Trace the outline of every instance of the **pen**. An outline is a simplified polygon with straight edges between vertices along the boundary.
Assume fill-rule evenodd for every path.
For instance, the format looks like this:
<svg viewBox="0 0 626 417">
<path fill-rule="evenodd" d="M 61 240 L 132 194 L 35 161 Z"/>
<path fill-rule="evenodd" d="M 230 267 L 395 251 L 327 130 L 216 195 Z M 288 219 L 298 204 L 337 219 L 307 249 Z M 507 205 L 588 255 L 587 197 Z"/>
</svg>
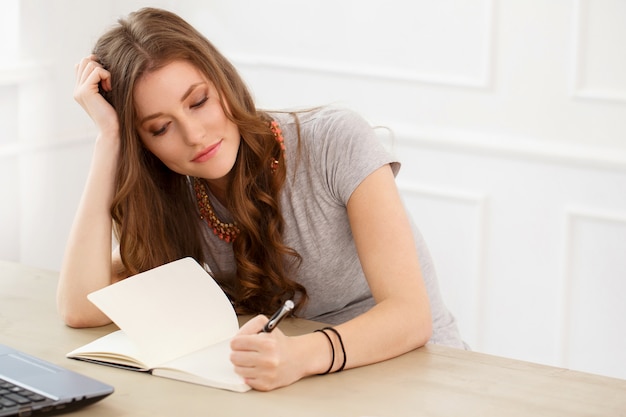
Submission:
<svg viewBox="0 0 626 417">
<path fill-rule="evenodd" d="M 272 331 L 279 323 L 284 317 L 288 316 L 291 311 L 293 310 L 294 306 L 294 302 L 291 300 L 286 300 L 279 310 L 272 316 L 260 332 L 268 333 Z"/>
</svg>

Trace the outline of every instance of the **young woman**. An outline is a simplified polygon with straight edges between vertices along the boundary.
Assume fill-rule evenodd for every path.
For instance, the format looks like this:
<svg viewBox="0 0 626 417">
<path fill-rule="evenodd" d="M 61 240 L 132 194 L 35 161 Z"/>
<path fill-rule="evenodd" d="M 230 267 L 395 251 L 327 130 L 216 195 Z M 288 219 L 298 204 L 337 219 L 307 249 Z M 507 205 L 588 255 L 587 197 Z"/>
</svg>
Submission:
<svg viewBox="0 0 626 417">
<path fill-rule="evenodd" d="M 111 321 L 88 301 L 85 295 L 128 276 L 189 255 L 207 268 L 229 296 L 239 313 L 255 315 L 232 341 L 231 359 L 236 371 L 256 390 L 269 390 L 292 383 L 308 375 L 328 373 L 385 360 L 431 342 L 464 348 L 453 319 L 441 300 L 433 267 L 423 240 L 407 216 L 393 178 L 400 164 L 382 148 L 369 124 L 351 111 L 332 108 L 270 113 L 258 110 L 237 71 L 201 34 L 175 14 L 147 7 L 129 15 L 99 39 L 92 54 L 77 64 L 75 98 L 95 122 L 99 131 L 90 172 L 69 240 L 58 289 L 58 308 L 67 325 L 75 327 L 101 326 Z M 258 334 L 270 315 L 286 298 L 294 298 L 298 317 L 335 325 L 330 329 L 290 338 L 279 331 Z M 120 244 L 111 254 L 113 232 Z"/>
</svg>

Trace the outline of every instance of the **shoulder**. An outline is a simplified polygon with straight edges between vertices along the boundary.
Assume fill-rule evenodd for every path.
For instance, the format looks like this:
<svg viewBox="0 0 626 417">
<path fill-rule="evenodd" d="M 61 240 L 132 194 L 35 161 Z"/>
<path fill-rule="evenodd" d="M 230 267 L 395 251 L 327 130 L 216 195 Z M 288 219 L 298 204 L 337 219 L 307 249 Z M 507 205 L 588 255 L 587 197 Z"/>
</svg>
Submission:
<svg viewBox="0 0 626 417">
<path fill-rule="evenodd" d="M 307 133 L 314 134 L 352 132 L 357 128 L 357 131 L 372 130 L 371 125 L 360 114 L 353 110 L 345 107 L 329 105 L 306 110 L 299 110 L 271 113 L 272 117 L 276 119 L 281 125 L 288 128 L 299 126 L 301 133 L 305 134 Z"/>
<path fill-rule="evenodd" d="M 297 149 L 302 149 L 309 159 L 325 164 L 329 162 L 328 158 L 341 160 L 349 153 L 363 152 L 367 152 L 379 146 L 380 141 L 373 127 L 357 112 L 348 108 L 336 106 L 325 106 L 312 109 L 287 113 L 281 113 L 277 120 L 282 128 L 289 155 Z M 300 157 L 295 155 L 289 157 Z"/>
<path fill-rule="evenodd" d="M 372 134 L 373 130 L 370 124 L 359 114 L 353 110 L 344 107 L 328 106 L 317 110 L 308 115 L 302 122 L 303 131 L 314 130 L 316 135 L 329 136 L 333 138 L 339 138 L 349 136 L 362 136 L 365 134 Z"/>
</svg>

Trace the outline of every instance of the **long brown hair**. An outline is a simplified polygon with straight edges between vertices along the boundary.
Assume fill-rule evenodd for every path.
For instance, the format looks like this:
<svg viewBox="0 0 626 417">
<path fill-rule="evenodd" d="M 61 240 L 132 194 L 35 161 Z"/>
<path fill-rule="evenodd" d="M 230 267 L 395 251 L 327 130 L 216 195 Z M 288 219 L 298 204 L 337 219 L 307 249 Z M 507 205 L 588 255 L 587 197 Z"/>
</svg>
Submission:
<svg viewBox="0 0 626 417">
<path fill-rule="evenodd" d="M 270 116 L 257 110 L 248 89 L 231 63 L 201 34 L 177 15 L 160 9 L 145 8 L 132 13 L 107 32 L 98 41 L 93 52 L 101 64 L 111 73 L 112 91 L 102 93 L 116 110 L 120 123 L 121 148 L 116 176 L 116 190 L 111 209 L 114 226 L 126 272 L 131 275 L 189 255 L 205 264 L 204 239 L 200 228 L 197 205 L 189 178 L 172 171 L 144 147 L 137 132 L 133 90 L 139 78 L 176 60 L 186 60 L 203 72 L 220 93 L 220 100 L 226 116 L 238 126 L 242 138 L 230 183 L 227 204 L 241 232 L 233 244 L 237 270 L 237 284 L 227 290 L 239 313 L 272 313 L 283 299 L 296 296 L 300 308 L 307 299 L 305 288 L 289 278 L 300 260 L 299 254 L 281 242 L 284 223 L 279 204 L 279 193 L 286 175 L 284 158 L 275 171 L 270 170 L 270 160 L 281 158 L 281 149 L 269 127 Z"/>
</svg>

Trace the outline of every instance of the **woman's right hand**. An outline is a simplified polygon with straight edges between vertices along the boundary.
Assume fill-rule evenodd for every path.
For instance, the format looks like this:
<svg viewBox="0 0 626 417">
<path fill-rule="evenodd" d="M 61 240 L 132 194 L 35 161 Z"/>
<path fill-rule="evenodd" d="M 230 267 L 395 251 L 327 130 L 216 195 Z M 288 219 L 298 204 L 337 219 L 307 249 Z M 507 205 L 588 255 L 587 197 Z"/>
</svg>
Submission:
<svg viewBox="0 0 626 417">
<path fill-rule="evenodd" d="M 76 65 L 76 83 L 74 91 L 74 98 L 84 109 L 92 119 L 101 132 L 109 132 L 117 135 L 119 132 L 119 124 L 117 114 L 115 110 L 111 105 L 99 92 L 99 86 L 106 91 L 111 91 L 111 74 L 101 64 L 96 61 L 96 55 L 91 55 L 82 59 L 80 63 Z"/>
</svg>

